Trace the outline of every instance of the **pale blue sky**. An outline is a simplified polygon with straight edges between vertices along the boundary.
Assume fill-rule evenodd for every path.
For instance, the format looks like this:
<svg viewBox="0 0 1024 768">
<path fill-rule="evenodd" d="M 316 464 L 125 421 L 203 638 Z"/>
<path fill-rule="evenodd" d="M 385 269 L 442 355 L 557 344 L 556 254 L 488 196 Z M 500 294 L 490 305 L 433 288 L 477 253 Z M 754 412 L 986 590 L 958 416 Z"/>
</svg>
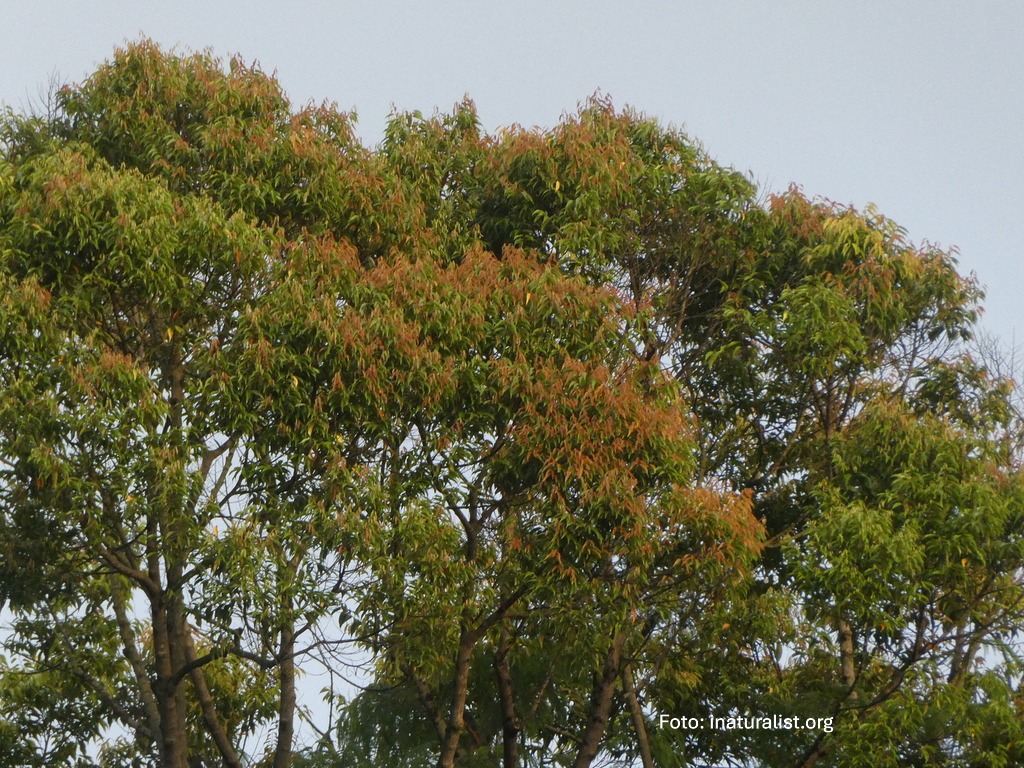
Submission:
<svg viewBox="0 0 1024 768">
<path fill-rule="evenodd" d="M 376 142 L 389 109 L 444 109 L 469 94 L 489 129 L 507 123 L 550 125 L 595 90 L 686 129 L 722 163 L 748 172 L 773 191 L 797 182 L 809 193 L 860 206 L 870 202 L 910 230 L 912 238 L 959 248 L 962 271 L 976 272 L 988 290 L 986 326 L 1005 340 L 1024 341 L 1018 298 L 1024 290 L 1024 2 L 858 1 L 615 2 L 337 2 L 92 2 L 1 2 L 0 100 L 18 109 L 53 72 L 71 81 L 81 79 L 123 42 L 145 34 L 163 44 L 240 54 L 275 72 L 295 102 L 330 100 L 358 111 L 363 139 Z"/>
</svg>

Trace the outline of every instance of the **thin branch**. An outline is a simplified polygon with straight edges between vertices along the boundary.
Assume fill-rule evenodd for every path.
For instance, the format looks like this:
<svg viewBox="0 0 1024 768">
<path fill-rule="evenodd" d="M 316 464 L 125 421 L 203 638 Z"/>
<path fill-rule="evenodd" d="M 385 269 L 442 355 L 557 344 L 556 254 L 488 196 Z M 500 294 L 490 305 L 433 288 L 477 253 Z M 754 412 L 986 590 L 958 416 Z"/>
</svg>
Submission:
<svg viewBox="0 0 1024 768">
<path fill-rule="evenodd" d="M 213 739 L 222 758 L 226 768 L 244 768 L 229 740 L 226 732 L 217 712 L 215 702 L 206 682 L 202 669 L 203 664 L 197 659 L 194 645 L 192 640 L 190 627 L 186 626 L 183 634 L 185 655 L 192 680 L 208 731 Z M 205 664 L 212 660 L 204 656 Z"/>
<path fill-rule="evenodd" d="M 117 625 L 122 643 L 122 650 L 132 669 L 149 721 L 148 729 L 153 739 L 160 733 L 161 719 L 160 711 L 152 687 L 152 682 L 146 670 L 145 664 L 138 649 L 137 639 L 127 615 L 127 597 L 118 575 L 111 575 L 110 580 L 113 606 Z"/>
</svg>

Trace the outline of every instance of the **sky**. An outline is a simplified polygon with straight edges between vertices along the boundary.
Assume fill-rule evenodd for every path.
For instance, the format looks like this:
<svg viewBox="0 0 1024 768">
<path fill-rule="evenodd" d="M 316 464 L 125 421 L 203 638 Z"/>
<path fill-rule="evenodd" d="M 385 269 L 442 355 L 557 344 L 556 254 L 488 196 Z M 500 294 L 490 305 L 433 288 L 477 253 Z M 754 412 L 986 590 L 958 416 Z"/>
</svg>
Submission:
<svg viewBox="0 0 1024 768">
<path fill-rule="evenodd" d="M 987 292 L 983 327 L 1009 347 L 1024 342 L 1018 297 L 1024 292 L 1024 4 L 1016 1 L 862 0 L 855 2 L 724 0 L 625 3 L 596 0 L 393 2 L 296 1 L 64 2 L 6 2 L 0 3 L 0 25 L 8 31 L 0 55 L 0 102 L 22 111 L 51 77 L 80 82 L 120 44 L 145 36 L 182 51 L 204 49 L 225 57 L 236 53 L 276 75 L 295 104 L 330 101 L 357 112 L 363 141 L 376 144 L 391 110 L 446 110 L 467 95 L 474 100 L 487 130 L 512 123 L 550 127 L 595 91 L 686 131 L 720 163 L 749 174 L 768 193 L 798 183 L 807 194 L 861 207 L 871 203 L 908 230 L 912 240 L 957 249 L 961 273 L 975 274 Z"/>
</svg>

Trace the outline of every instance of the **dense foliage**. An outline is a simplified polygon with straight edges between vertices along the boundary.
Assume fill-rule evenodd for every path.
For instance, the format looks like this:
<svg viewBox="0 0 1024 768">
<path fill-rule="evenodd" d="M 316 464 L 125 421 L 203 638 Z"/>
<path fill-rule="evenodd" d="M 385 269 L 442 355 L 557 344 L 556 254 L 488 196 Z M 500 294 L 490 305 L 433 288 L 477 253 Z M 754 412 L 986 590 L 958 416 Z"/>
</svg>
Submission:
<svg viewBox="0 0 1024 768">
<path fill-rule="evenodd" d="M 326 104 L 293 111 L 274 79 L 241 62 L 172 54 L 146 41 L 126 47 L 82 84 L 61 89 L 44 118 L 7 113 L 0 134 L 0 591 L 6 625 L 0 677 L 0 763 L 30 766 L 588 766 L 592 765 L 999 766 L 1024 763 L 1024 704 L 1019 657 L 1024 616 L 1024 485 L 1013 383 L 990 372 L 971 344 L 980 293 L 944 250 L 913 246 L 890 220 L 790 192 L 763 200 L 748 179 L 715 163 L 683 133 L 594 99 L 549 131 L 515 127 L 484 134 L 469 102 L 444 115 L 397 114 L 374 150 L 356 140 L 351 117 Z M 323 705 L 312 707 L 299 677 L 328 670 Z M 729 727 L 735 717 L 769 717 L 774 726 Z"/>
</svg>

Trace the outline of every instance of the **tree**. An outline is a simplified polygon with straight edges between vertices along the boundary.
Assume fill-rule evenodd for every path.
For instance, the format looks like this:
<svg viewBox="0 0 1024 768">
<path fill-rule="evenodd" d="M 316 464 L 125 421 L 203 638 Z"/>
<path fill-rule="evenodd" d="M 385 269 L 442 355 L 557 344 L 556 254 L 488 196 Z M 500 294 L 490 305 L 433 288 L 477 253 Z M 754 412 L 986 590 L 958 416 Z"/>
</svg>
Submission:
<svg viewBox="0 0 1024 768">
<path fill-rule="evenodd" d="M 705 635 L 706 647 L 688 638 L 693 657 L 715 658 L 713 675 L 690 663 L 671 673 L 660 659 L 657 675 L 616 693 L 623 712 L 632 698 L 648 713 L 765 711 L 846 718 L 868 711 L 883 719 L 893 714 L 883 703 L 899 688 L 932 705 L 947 695 L 937 681 L 913 685 L 905 671 L 950 658 L 952 634 L 912 650 L 915 630 L 902 618 L 907 645 L 894 665 L 892 647 L 879 647 L 837 607 L 804 614 L 816 601 L 802 575 L 819 574 L 828 561 L 803 550 L 828 509 L 824 488 L 836 488 L 836 446 L 870 414 L 897 407 L 915 415 L 933 409 L 951 429 L 948 440 L 976 445 L 1000 502 L 981 511 L 1007 560 L 983 558 L 1002 605 L 970 633 L 980 644 L 1012 652 L 999 676 L 1002 695 L 991 695 L 994 668 L 970 655 L 973 672 L 961 698 L 979 711 L 1013 711 L 1015 627 L 1020 625 L 1019 455 L 1011 452 L 1021 424 L 1009 408 L 1010 385 L 973 362 L 969 346 L 979 292 L 956 273 L 949 253 L 910 245 L 899 228 L 871 210 L 863 214 L 826 202 L 808 201 L 797 189 L 759 205 L 749 182 L 707 160 L 683 135 L 596 100 L 547 134 L 511 128 L 493 139 L 476 133 L 470 105 L 461 105 L 451 117 L 396 116 L 382 149 L 401 174 L 424 192 L 429 222 L 459 222 L 458 237 L 481 236 L 492 250 L 512 244 L 533 249 L 593 283 L 615 286 L 638 314 L 630 341 L 638 358 L 659 361 L 681 384 L 698 430 L 697 483 L 753 492 L 756 513 L 773 535 L 745 598 L 717 601 L 718 632 Z M 672 746 L 708 760 L 755 757 L 774 765 L 805 753 L 808 763 L 853 747 L 855 736 L 798 733 L 762 738 L 705 732 L 685 734 Z M 921 591 L 904 596 L 906 614 L 929 602 L 928 593 L 963 593 L 964 584 L 936 581 L 917 570 L 886 570 L 863 551 L 843 579 L 921 582 Z M 865 705 L 854 687 L 869 680 L 860 670 L 873 664 L 897 670 L 885 685 L 876 680 Z M 932 527 L 961 512 L 950 496 L 944 504 L 923 504 L 916 510 Z M 918 483 L 928 484 L 928 471 L 905 455 L 896 472 L 916 473 Z M 814 659 L 793 653 L 793 647 L 817 637 Z M 823 697 L 819 682 L 834 674 L 836 691 Z M 962 466 L 964 488 L 980 477 Z M 889 739 L 914 739 L 910 731 L 895 729 Z M 626 718 L 626 740 L 639 739 Z M 976 537 L 969 546 L 988 547 Z"/>
<path fill-rule="evenodd" d="M 1005 764 L 1023 741 L 1019 672 L 1024 532 L 1019 420 L 1011 384 L 976 362 L 969 347 L 980 294 L 941 249 L 914 247 L 889 220 L 790 192 L 764 201 L 746 178 L 713 162 L 684 134 L 594 98 L 551 130 L 482 131 L 469 101 L 445 116 L 395 115 L 376 151 L 358 144 L 350 117 L 325 104 L 293 111 L 273 79 L 239 61 L 168 54 L 145 40 L 120 51 L 83 84 L 62 89 L 46 117 L 5 116 L 0 172 L 0 597 L 13 617 L 0 679 L 0 753 L 26 765 L 90 759 L 86 746 L 103 740 L 103 765 L 483 765 L 704 764 Z M 351 647 L 368 656 L 373 684 L 340 708 L 339 726 L 299 755 L 296 675 L 314 663 L 338 667 Z M 747 714 L 821 719 L 822 726 L 791 729 L 664 728 L 661 717 Z"/>
<path fill-rule="evenodd" d="M 327 439 L 323 462 L 292 461 L 317 447 L 272 437 L 266 407 L 251 407 L 246 350 L 264 348 L 249 332 L 249 317 L 275 294 L 288 289 L 291 255 L 314 237 L 349 237 L 369 260 L 388 242 L 377 219 L 355 213 L 360 206 L 386 212 L 390 194 L 347 132 L 347 117 L 325 107 L 292 113 L 274 81 L 235 60 L 227 73 L 210 56 L 175 57 L 144 41 L 121 52 L 84 84 L 60 92 L 60 118 L 48 121 L 7 116 L 4 131 L 4 161 L 0 185 L 3 267 L 2 403 L 3 600 L 14 612 L 21 662 L 8 671 L 12 678 L 45 670 L 97 698 L 96 719 L 72 733 L 95 737 L 113 719 L 128 729 L 139 748 L 169 767 L 198 761 L 242 765 L 242 746 L 269 718 L 279 734 L 268 761 L 283 767 L 292 760 L 296 662 L 323 641 L 307 639 L 338 606 L 340 530 L 326 500 L 346 475 L 338 462 L 358 462 L 358 451 Z"/>
</svg>

